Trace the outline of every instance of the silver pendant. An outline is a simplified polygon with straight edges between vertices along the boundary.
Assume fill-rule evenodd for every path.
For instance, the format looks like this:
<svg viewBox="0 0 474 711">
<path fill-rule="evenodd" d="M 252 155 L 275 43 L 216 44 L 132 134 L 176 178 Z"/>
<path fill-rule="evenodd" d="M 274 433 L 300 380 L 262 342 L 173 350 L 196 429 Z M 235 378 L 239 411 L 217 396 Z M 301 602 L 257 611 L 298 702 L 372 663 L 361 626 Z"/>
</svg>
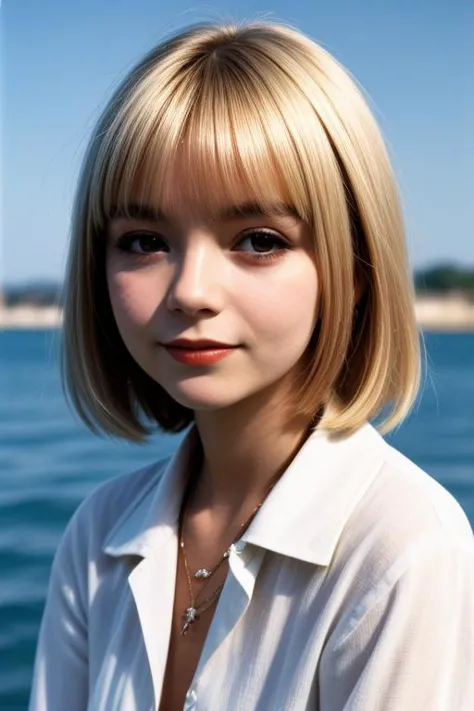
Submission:
<svg viewBox="0 0 474 711">
<path fill-rule="evenodd" d="M 192 607 L 186 609 L 184 613 L 182 619 L 184 620 L 181 632 L 181 635 L 186 635 L 190 626 L 199 619 L 196 608 Z"/>
<path fill-rule="evenodd" d="M 200 568 L 202 569 L 197 570 L 194 575 L 195 579 L 196 578 L 206 579 L 212 576 L 212 572 L 207 569 L 203 568 Z"/>
</svg>

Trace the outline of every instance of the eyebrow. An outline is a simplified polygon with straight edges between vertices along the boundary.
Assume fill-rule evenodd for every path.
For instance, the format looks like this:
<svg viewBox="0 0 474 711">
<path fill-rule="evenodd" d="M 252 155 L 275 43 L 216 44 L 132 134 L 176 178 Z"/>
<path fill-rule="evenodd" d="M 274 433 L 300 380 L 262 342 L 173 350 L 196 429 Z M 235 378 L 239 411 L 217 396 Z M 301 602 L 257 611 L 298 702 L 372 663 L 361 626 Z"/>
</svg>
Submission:
<svg viewBox="0 0 474 711">
<path fill-rule="evenodd" d="M 238 219 L 243 219 L 251 217 L 294 217 L 301 220 L 301 216 L 293 205 L 278 200 L 270 203 L 264 206 L 256 202 L 246 202 L 234 205 L 227 206 L 218 211 L 216 219 L 220 221 L 230 221 Z M 127 206 L 113 207 L 111 215 L 111 219 L 127 218 L 140 219 L 153 222 L 165 222 L 169 223 L 173 220 L 165 214 L 160 208 L 149 205 L 136 203 L 132 203 Z"/>
</svg>

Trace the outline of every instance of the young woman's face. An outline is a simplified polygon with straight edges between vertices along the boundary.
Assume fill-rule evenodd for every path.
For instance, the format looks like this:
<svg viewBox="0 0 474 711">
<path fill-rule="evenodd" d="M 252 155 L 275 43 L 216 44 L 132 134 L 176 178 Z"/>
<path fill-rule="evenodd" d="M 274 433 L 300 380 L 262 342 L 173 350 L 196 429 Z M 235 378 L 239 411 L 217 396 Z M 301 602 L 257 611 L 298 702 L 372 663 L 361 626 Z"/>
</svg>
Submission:
<svg viewBox="0 0 474 711">
<path fill-rule="evenodd" d="M 306 349 L 317 320 L 319 287 L 310 227 L 292 214 L 277 214 L 269 203 L 267 215 L 255 214 L 250 199 L 240 215 L 232 214 L 232 205 L 222 206 L 222 214 L 216 220 L 196 215 L 184 203 L 175 214 L 155 215 L 138 213 L 132 219 L 117 215 L 108 225 L 107 280 L 112 307 L 121 336 L 128 350 L 143 370 L 181 404 L 194 410 L 208 410 L 228 407 L 254 395 L 265 388 L 287 385 L 299 371 L 301 358 Z M 193 364 L 177 360 L 163 344 L 178 339 L 209 339 L 234 346 L 226 357 L 211 364 Z"/>
</svg>

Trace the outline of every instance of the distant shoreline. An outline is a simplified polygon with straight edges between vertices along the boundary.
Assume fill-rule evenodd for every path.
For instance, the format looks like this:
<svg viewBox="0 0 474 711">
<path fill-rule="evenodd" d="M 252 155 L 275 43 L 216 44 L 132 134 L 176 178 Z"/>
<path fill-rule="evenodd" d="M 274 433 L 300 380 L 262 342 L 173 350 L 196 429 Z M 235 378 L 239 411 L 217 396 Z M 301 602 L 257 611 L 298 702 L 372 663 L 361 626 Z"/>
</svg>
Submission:
<svg viewBox="0 0 474 711">
<path fill-rule="evenodd" d="M 59 328 L 62 324 L 62 310 L 57 307 L 51 306 L 40 306 L 23 304 L 10 307 L 4 306 L 0 307 L 0 328 L 7 330 L 14 330 L 44 328 Z"/>
<path fill-rule="evenodd" d="M 464 293 L 452 292 L 445 294 L 421 294 L 416 297 L 415 308 L 418 323 L 421 329 L 428 331 L 465 332 L 474 332 L 474 301 L 468 298 Z M 39 306 L 31 304 L 23 304 L 9 307 L 4 305 L 0 305 L 0 328 L 7 330 L 20 329 L 59 328 L 62 324 L 62 310 L 54 306 Z"/>
</svg>

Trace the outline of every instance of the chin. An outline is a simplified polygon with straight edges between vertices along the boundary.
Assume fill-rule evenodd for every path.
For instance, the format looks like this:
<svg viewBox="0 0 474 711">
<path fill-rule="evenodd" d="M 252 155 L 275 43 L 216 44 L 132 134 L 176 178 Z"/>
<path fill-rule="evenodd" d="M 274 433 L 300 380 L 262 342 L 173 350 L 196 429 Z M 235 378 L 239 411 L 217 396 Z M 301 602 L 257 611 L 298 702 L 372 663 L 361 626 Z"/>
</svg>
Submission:
<svg viewBox="0 0 474 711">
<path fill-rule="evenodd" d="M 230 393 L 228 384 L 221 383 L 219 387 L 212 388 L 201 384 L 193 388 L 190 383 L 183 382 L 181 387 L 170 388 L 161 383 L 171 397 L 180 404 L 187 408 L 198 411 L 206 411 L 219 410 L 224 408 L 231 407 L 247 397 L 250 393 Z"/>
</svg>

